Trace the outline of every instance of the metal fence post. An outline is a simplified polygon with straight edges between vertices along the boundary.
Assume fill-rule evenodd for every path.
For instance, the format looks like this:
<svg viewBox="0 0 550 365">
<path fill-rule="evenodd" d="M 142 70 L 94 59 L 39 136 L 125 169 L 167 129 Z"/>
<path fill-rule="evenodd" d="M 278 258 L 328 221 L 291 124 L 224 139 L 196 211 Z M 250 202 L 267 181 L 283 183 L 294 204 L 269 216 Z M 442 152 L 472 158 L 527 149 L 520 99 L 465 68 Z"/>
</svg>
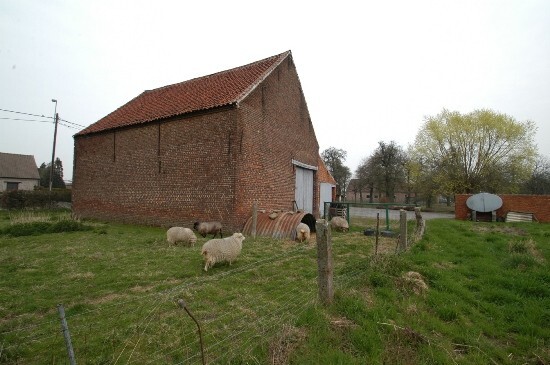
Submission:
<svg viewBox="0 0 550 365">
<path fill-rule="evenodd" d="M 387 204 L 385 204 L 385 208 L 386 224 L 386 230 L 388 231 L 390 230 L 389 211 L 389 205 Z"/>
<path fill-rule="evenodd" d="M 61 326 L 63 333 L 64 337 L 70 364 L 72 365 L 76 365 L 75 357 L 71 341 L 71 339 L 67 323 L 65 316 L 64 308 L 62 304 L 58 304 L 57 306 L 59 314 L 61 321 Z"/>
<path fill-rule="evenodd" d="M 407 215 L 405 210 L 401 209 L 400 212 L 400 227 L 399 244 L 399 248 L 400 252 L 406 251 L 407 247 Z"/>
<path fill-rule="evenodd" d="M 333 276 L 333 264 L 330 226 L 326 220 L 321 219 L 316 221 L 317 258 L 318 268 L 318 277 L 319 295 L 323 304 L 327 305 L 332 303 L 334 295 Z"/>
</svg>

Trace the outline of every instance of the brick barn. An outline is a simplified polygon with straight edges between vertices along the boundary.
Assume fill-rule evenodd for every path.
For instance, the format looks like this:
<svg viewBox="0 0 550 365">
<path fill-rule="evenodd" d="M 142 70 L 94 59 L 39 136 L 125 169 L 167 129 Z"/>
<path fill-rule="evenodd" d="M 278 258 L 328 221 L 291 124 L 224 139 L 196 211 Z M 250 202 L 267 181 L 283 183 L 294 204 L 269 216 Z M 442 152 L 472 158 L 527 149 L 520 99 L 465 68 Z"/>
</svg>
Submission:
<svg viewBox="0 0 550 365">
<path fill-rule="evenodd" d="M 79 216 L 106 220 L 167 226 L 180 225 L 191 227 L 196 220 L 220 220 L 230 230 L 240 230 L 251 213 L 253 202 L 257 201 L 260 209 L 302 210 L 319 216 L 318 144 L 291 52 L 288 51 L 247 65 L 144 92 L 108 115 L 76 134 L 74 141 L 73 212 Z"/>
</svg>

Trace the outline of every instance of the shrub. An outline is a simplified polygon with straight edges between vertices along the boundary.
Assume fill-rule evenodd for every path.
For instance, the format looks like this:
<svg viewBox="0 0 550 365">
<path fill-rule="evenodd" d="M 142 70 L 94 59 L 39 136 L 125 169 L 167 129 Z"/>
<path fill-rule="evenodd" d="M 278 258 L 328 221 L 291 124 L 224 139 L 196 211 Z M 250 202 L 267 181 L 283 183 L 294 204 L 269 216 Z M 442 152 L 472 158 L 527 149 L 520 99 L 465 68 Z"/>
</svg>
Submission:
<svg viewBox="0 0 550 365">
<path fill-rule="evenodd" d="M 38 235 L 46 233 L 51 224 L 46 222 L 28 222 L 26 223 L 20 223 L 11 225 L 5 228 L 2 232 L 3 234 L 10 235 L 16 237 L 23 236 Z"/>
</svg>

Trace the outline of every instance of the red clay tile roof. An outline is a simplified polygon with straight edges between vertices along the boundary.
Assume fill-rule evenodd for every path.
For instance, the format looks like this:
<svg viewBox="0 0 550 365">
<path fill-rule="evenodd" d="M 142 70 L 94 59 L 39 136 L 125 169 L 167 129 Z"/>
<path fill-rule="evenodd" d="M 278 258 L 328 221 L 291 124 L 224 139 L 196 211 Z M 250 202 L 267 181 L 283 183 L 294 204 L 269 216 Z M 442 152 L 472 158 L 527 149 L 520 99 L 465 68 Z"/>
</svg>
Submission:
<svg viewBox="0 0 550 365">
<path fill-rule="evenodd" d="M 246 65 L 228 70 L 151 90 L 145 91 L 141 94 L 103 118 L 91 125 L 76 134 L 78 136 L 131 125 L 139 124 L 192 112 L 210 109 L 227 105 L 236 104 L 249 94 L 262 80 L 292 52 L 289 51 Z"/>
<path fill-rule="evenodd" d="M 321 157 L 322 156 L 318 156 L 318 167 L 319 165 L 318 174 L 318 178 L 319 182 L 329 183 L 334 185 L 338 185 L 336 181 L 329 171 Z"/>
</svg>

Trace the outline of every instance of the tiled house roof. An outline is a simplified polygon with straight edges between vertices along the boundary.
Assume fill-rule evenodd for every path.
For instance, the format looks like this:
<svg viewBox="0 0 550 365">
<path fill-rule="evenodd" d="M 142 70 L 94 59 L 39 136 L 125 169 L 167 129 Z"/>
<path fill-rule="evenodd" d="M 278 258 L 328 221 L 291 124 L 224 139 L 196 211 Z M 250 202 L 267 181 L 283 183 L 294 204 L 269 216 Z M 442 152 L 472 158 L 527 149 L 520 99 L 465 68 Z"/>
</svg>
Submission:
<svg viewBox="0 0 550 365">
<path fill-rule="evenodd" d="M 329 183 L 335 185 L 337 185 L 336 181 L 327 168 L 324 162 L 320 156 L 318 156 L 318 167 L 319 165 L 318 174 L 318 178 L 320 182 Z"/>
<path fill-rule="evenodd" d="M 239 103 L 245 97 L 277 66 L 292 53 L 288 51 L 247 65 L 228 70 L 151 90 L 146 91 L 108 115 L 76 134 L 77 136 L 127 126 L 139 124 L 198 111 Z"/>
<path fill-rule="evenodd" d="M 34 156 L 30 155 L 13 154 L 0 152 L 0 178 L 8 178 L 31 179 L 40 179 L 40 178 Z"/>
</svg>

